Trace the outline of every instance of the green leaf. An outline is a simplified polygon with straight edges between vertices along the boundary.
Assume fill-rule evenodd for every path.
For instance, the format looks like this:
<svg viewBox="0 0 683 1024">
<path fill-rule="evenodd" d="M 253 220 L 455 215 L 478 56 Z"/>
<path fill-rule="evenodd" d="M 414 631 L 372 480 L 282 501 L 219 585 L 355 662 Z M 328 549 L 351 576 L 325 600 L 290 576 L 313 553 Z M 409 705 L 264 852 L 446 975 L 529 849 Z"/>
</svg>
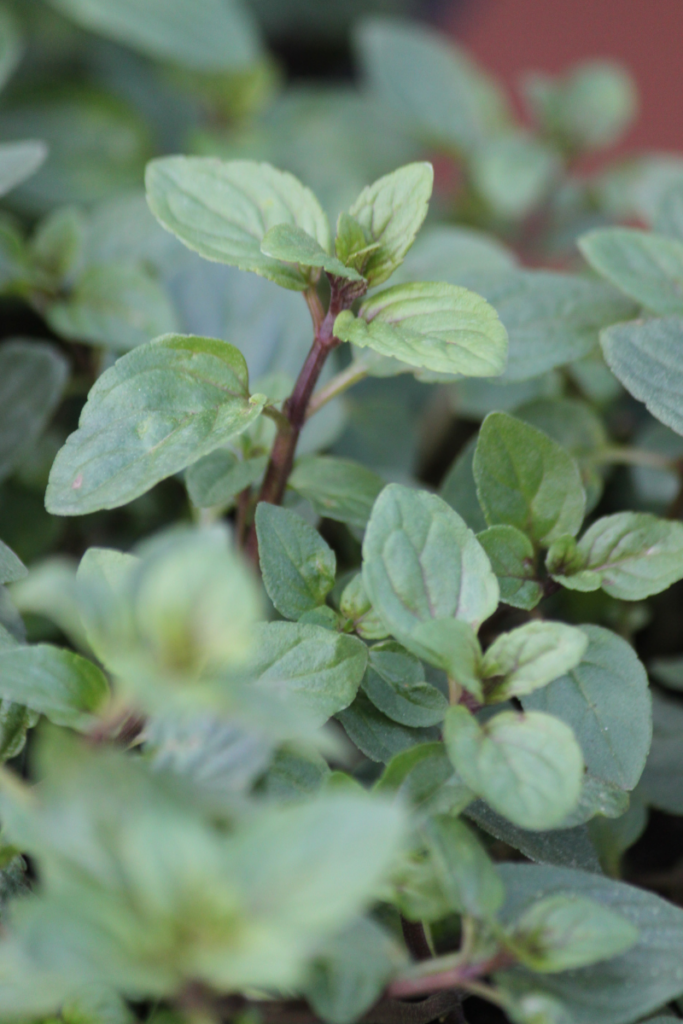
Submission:
<svg viewBox="0 0 683 1024">
<path fill-rule="evenodd" d="M 474 156 L 471 171 L 474 185 L 482 197 L 498 216 L 513 219 L 522 218 L 542 202 L 551 187 L 560 167 L 559 154 L 547 143 L 524 131 L 511 131 L 494 136 L 478 149 Z"/>
<path fill-rule="evenodd" d="M 495 812 L 481 799 L 468 804 L 466 815 L 473 820 L 478 827 L 496 839 L 519 851 L 528 859 L 538 863 L 577 868 L 601 873 L 601 866 L 585 824 L 570 828 L 538 832 L 520 829 Z"/>
<path fill-rule="evenodd" d="M 547 545 L 563 534 L 577 534 L 583 520 L 585 505 L 585 497 L 578 468 L 574 460 L 557 444 L 540 431 L 505 413 L 492 413 L 485 419 L 480 432 L 473 465 L 480 505 L 490 526 L 501 524 L 512 525 L 528 535 L 532 541 Z"/>
<path fill-rule="evenodd" d="M 476 629 L 497 608 L 498 586 L 485 553 L 462 519 L 442 499 L 423 491 L 414 491 L 395 483 L 385 488 L 375 504 L 363 544 L 363 579 L 373 606 L 393 634 L 404 644 L 425 622 L 456 618 Z"/>
<path fill-rule="evenodd" d="M 561 540 L 548 553 L 548 570 L 554 578 L 570 589 L 591 591 L 600 587 L 611 596 L 622 600 L 635 601 L 663 591 L 683 577 L 683 524 L 661 519 L 645 513 L 622 512 L 600 518 L 592 524 L 577 544 Z"/>
<path fill-rule="evenodd" d="M 47 146 L 42 141 L 20 141 L 0 144 L 0 196 L 5 195 L 27 178 L 34 174 L 47 158 L 48 152 Z"/>
<path fill-rule="evenodd" d="M 418 744 L 428 743 L 437 739 L 438 734 L 435 728 L 411 728 L 394 722 L 377 709 L 365 694 L 360 692 L 352 704 L 337 716 L 349 738 L 365 756 L 376 762 L 387 763 L 396 755 Z"/>
<path fill-rule="evenodd" d="M 638 939 L 638 930 L 631 922 L 612 910 L 582 896 L 557 894 L 537 901 L 516 920 L 510 942 L 515 954 L 524 965 L 537 972 L 552 973 L 575 969 L 613 958 L 633 947 Z"/>
<path fill-rule="evenodd" d="M 460 280 L 483 297 L 496 309 L 509 338 L 508 362 L 500 383 L 523 381 L 538 377 L 549 370 L 585 357 L 598 347 L 599 332 L 609 325 L 636 315 L 637 308 L 610 285 L 578 275 L 546 271 L 512 270 L 504 273 L 488 273 L 470 274 Z"/>
<path fill-rule="evenodd" d="M 520 715 L 513 712 L 503 712 L 489 719 L 482 728 L 468 710 L 461 706 L 454 706 L 447 712 L 444 736 L 449 756 L 465 783 L 494 809 L 519 827 L 534 830 L 557 827 L 578 803 L 583 773 L 583 760 L 572 730 L 557 718 L 536 712 Z"/>
<path fill-rule="evenodd" d="M 382 620 L 374 610 L 366 592 L 361 573 L 357 573 L 343 590 L 340 602 L 340 610 L 353 626 L 354 631 L 362 638 L 368 640 L 384 639 L 389 634 Z"/>
<path fill-rule="evenodd" d="M 665 189 L 657 206 L 652 225 L 655 232 L 683 241 L 683 180 L 674 180 L 669 187 Z"/>
<path fill-rule="evenodd" d="M 398 644 L 390 641 L 376 645 L 370 649 L 368 668 L 361 687 L 376 707 L 395 722 L 411 727 L 426 727 L 442 722 L 449 703 L 440 690 L 425 680 L 423 667 L 418 659 L 411 655 Z"/>
<path fill-rule="evenodd" d="M 652 704 L 653 720 L 653 735 L 652 744 L 641 780 L 641 787 L 645 800 L 653 806 L 671 814 L 683 815 L 683 713 L 679 702 L 663 696 L 654 691 Z"/>
<path fill-rule="evenodd" d="M 438 281 L 469 287 L 468 275 L 480 275 L 484 272 L 503 272 L 515 268 L 516 260 L 514 253 L 496 238 L 477 230 L 449 224 L 430 224 L 422 232 L 407 256 L 402 268 L 397 276 L 402 283 L 415 280 Z"/>
<path fill-rule="evenodd" d="M 640 230 L 614 227 L 596 230 L 582 236 L 578 243 L 580 250 L 591 266 L 623 292 L 650 310 L 661 315 L 683 313 L 683 242 Z"/>
<path fill-rule="evenodd" d="M 479 918 L 487 919 L 493 917 L 503 903 L 504 893 L 502 882 L 484 848 L 465 824 L 451 816 L 442 815 L 430 819 L 424 827 L 426 839 L 437 877 L 454 910 Z"/>
<path fill-rule="evenodd" d="M 12 76 L 22 57 L 24 49 L 24 45 L 19 25 L 13 13 L 4 6 L 0 10 L 0 90 L 4 88 L 8 80 Z"/>
<path fill-rule="evenodd" d="M 316 1014 L 330 1024 L 351 1024 L 366 1013 L 379 998 L 389 979 L 402 964 L 404 958 L 396 942 L 371 918 L 361 918 L 328 942 L 316 957 L 309 971 L 309 976 L 304 987 L 304 993 Z"/>
<path fill-rule="evenodd" d="M 56 625 L 81 653 L 89 653 L 90 649 L 84 630 L 76 598 L 76 575 L 77 563 L 69 557 L 54 555 L 32 566 L 28 576 L 14 584 L 12 588 L 12 598 L 21 615 L 31 614 L 41 616 Z"/>
<path fill-rule="evenodd" d="M 239 494 L 259 481 L 266 470 L 268 459 L 267 455 L 241 459 L 226 449 L 221 448 L 214 451 L 190 466 L 186 472 L 186 483 L 191 501 L 197 508 L 207 508 L 232 505 Z"/>
<path fill-rule="evenodd" d="M 0 699 L 0 762 L 5 762 L 17 756 L 24 749 L 28 730 L 36 725 L 39 717 L 37 713 L 24 705 Z M 2 902 L 2 893 L 0 884 L 0 910 Z M 0 641 L 0 651 L 3 645 Z"/>
<path fill-rule="evenodd" d="M 401 264 L 424 221 L 432 192 L 434 173 L 431 163 L 422 162 L 407 165 L 382 178 L 364 189 L 349 210 L 350 215 L 368 235 L 369 245 L 373 247 L 364 263 L 363 274 L 372 288 L 385 282 Z"/>
<path fill-rule="evenodd" d="M 543 586 L 538 580 L 538 572 L 533 544 L 526 535 L 515 527 L 507 525 L 498 525 L 485 530 L 477 535 L 478 541 L 486 551 L 499 584 L 501 601 L 514 607 L 530 610 L 537 606 L 543 595 Z"/>
<path fill-rule="evenodd" d="M 70 280 L 65 282 L 81 265 L 83 259 L 87 232 L 87 219 L 77 207 L 64 207 L 57 209 L 40 222 L 30 242 L 30 254 L 32 261 L 38 264 L 39 271 L 46 274 L 55 281 L 58 287 L 70 284 Z"/>
<path fill-rule="evenodd" d="M 111 264 L 89 267 L 78 281 L 66 301 L 59 301 L 49 306 L 46 319 L 54 332 L 69 339 L 103 346 L 118 351 L 126 351 L 163 334 L 170 333 L 177 329 L 177 317 L 164 289 L 145 268 L 135 264 Z"/>
<path fill-rule="evenodd" d="M 282 694 L 304 710 L 311 720 L 322 725 L 331 717 L 349 706 L 355 698 L 364 675 L 368 660 L 367 647 L 357 638 L 332 632 L 320 626 L 279 622 L 261 623 L 255 629 L 254 654 L 249 662 L 247 672 L 259 690 L 269 693 Z"/>
<path fill-rule="evenodd" d="M 334 552 L 318 533 L 295 513 L 261 501 L 257 507 L 255 520 L 257 531 L 260 566 L 265 587 L 276 608 L 285 618 L 297 620 L 306 612 L 325 603 L 325 598 L 334 585 L 336 573 L 336 558 Z"/>
<path fill-rule="evenodd" d="M 671 689 L 678 691 L 683 690 L 683 657 L 676 655 L 675 656 L 655 658 L 649 665 L 649 672 L 656 680 Z"/>
<path fill-rule="evenodd" d="M 478 295 L 454 285 L 415 283 L 395 286 L 364 301 L 356 318 L 350 311 L 341 312 L 335 322 L 334 333 L 341 341 L 349 341 L 360 347 L 368 347 L 383 356 L 395 358 L 412 366 L 440 373 L 474 376 L 496 376 L 504 370 L 507 356 L 507 335 L 494 309 Z"/>
<path fill-rule="evenodd" d="M 288 481 L 288 486 L 302 497 L 310 501 L 319 516 L 347 523 L 351 527 L 364 529 L 370 516 L 374 503 L 384 484 L 380 476 L 355 461 L 327 456 L 306 456 L 298 460 Z"/>
<path fill-rule="evenodd" d="M 580 662 L 567 674 L 542 690 L 524 697 L 524 707 L 553 714 L 572 727 L 582 748 L 588 770 L 598 777 L 627 790 L 634 788 L 643 770 L 650 745 L 652 732 L 651 700 L 645 670 L 629 643 L 609 630 L 592 624 L 580 627 L 590 642 Z"/>
<path fill-rule="evenodd" d="M 75 515 L 123 505 L 149 490 L 157 482 L 179 471 L 243 431 L 261 412 L 266 396 L 249 397 L 246 363 L 240 352 L 223 341 L 171 334 L 139 347 L 121 358 L 98 379 L 82 412 L 78 430 L 69 437 L 53 465 L 46 497 L 47 510 L 57 515 Z"/>
<path fill-rule="evenodd" d="M 428 818 L 435 814 L 449 814 L 456 816 L 472 801 L 473 795 L 456 774 L 446 752 L 443 741 L 428 743 L 419 743 L 397 754 L 390 759 L 384 772 L 375 785 L 376 791 L 395 793 L 411 805 L 415 814 L 420 818 Z"/>
<path fill-rule="evenodd" d="M 362 281 L 363 277 L 352 268 L 347 266 L 339 259 L 326 252 L 319 243 L 300 227 L 286 223 L 276 225 L 267 231 L 261 243 L 261 252 L 266 256 L 285 262 L 308 268 L 322 268 L 330 275 L 354 281 Z"/>
<path fill-rule="evenodd" d="M 513 697 L 520 697 L 539 689 L 576 667 L 588 648 L 588 639 L 581 630 L 563 623 L 538 621 L 529 623 L 510 632 L 500 634 L 486 652 L 481 665 L 481 673 L 485 689 L 487 703 L 501 702 Z"/>
<path fill-rule="evenodd" d="M 475 632 L 466 622 L 453 618 L 440 618 L 417 623 L 410 634 L 402 634 L 402 641 L 416 655 L 447 674 L 451 686 L 462 687 L 472 694 L 478 702 L 483 703 L 484 697 L 480 676 L 481 648 Z"/>
<path fill-rule="evenodd" d="M 413 22 L 387 18 L 373 18 L 362 21 L 357 41 L 362 67 L 374 90 L 400 115 L 402 122 L 413 126 L 426 142 L 464 151 L 471 150 L 481 141 L 491 126 L 491 121 L 500 121 L 502 101 L 494 84 L 475 67 L 468 56 L 440 34 Z"/>
<path fill-rule="evenodd" d="M 68 364 L 56 348 L 40 341 L 17 339 L 4 342 L 0 350 L 0 479 L 4 478 L 16 468 L 22 457 L 43 431 L 61 398 L 68 376 Z"/>
<path fill-rule="evenodd" d="M 595 874 L 575 870 L 506 863 L 499 868 L 505 885 L 507 898 L 503 913 L 505 921 L 513 921 L 536 901 L 560 894 L 594 900 L 628 920 L 639 931 L 637 944 L 622 956 L 579 971 L 548 975 L 516 971 L 519 985 L 528 990 L 547 992 L 560 1000 L 576 1024 L 622 1024 L 643 1018 L 680 994 L 683 988 L 680 972 L 681 954 L 683 950 L 683 913 L 679 908 L 651 893 Z M 512 974 L 501 974 L 497 978 L 512 980 Z"/>
<path fill-rule="evenodd" d="M 20 579 L 26 576 L 28 571 L 22 562 L 10 548 L 0 540 L 0 585 L 10 583 Z"/>
<path fill-rule="evenodd" d="M 0 651 L 0 698 L 22 704 L 46 716 L 55 723 L 86 732 L 92 727 L 94 715 L 101 710 L 109 695 L 109 688 L 103 673 L 93 663 L 70 651 L 45 644 L 34 646 L 20 646 Z"/>
<path fill-rule="evenodd" d="M 476 435 L 470 439 L 452 464 L 443 480 L 439 491 L 440 495 L 463 519 L 470 529 L 478 533 L 486 530 L 486 521 L 479 504 L 473 472 L 473 461 L 477 440 Z"/>
<path fill-rule="evenodd" d="M 681 353 L 681 342 L 683 338 L 683 317 L 667 317 L 659 319 L 615 325 L 602 333 L 601 342 L 606 362 L 619 381 L 634 397 L 643 402 L 654 417 L 683 436 L 683 415 L 681 411 L 680 395 L 683 391 L 683 357 Z"/>
<path fill-rule="evenodd" d="M 276 225 L 289 224 L 306 231 L 327 253 L 331 247 L 330 228 L 326 217 L 315 196 L 292 175 L 275 169 L 268 164 L 240 160 L 225 162 L 212 158 L 166 157 L 148 164 L 146 179 L 148 201 L 153 212 L 164 227 L 204 258 L 251 271 L 293 290 L 303 290 L 308 287 L 308 278 L 296 268 L 285 265 L 261 253 L 261 244 L 267 231 Z"/>
<path fill-rule="evenodd" d="M 84 27 L 156 58 L 206 73 L 245 70 L 259 58 L 259 42 L 256 28 L 243 5 L 236 0 L 122 0 L 113 5 L 104 0 L 50 0 L 54 7 Z"/>
</svg>

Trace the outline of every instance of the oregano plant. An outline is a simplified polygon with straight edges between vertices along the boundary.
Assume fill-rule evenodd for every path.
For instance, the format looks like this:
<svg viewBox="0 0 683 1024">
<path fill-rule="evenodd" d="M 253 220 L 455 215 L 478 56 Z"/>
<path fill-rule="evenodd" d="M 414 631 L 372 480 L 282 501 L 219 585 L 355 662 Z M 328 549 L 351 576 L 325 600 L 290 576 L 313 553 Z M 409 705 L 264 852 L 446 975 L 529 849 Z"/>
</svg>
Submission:
<svg viewBox="0 0 683 1024">
<path fill-rule="evenodd" d="M 524 85 L 532 126 L 519 125 L 498 83 L 444 37 L 416 22 L 369 16 L 354 31 L 361 85 L 304 90 L 282 85 L 267 47 L 268 3 L 258 16 L 235 0 L 37 0 L 31 19 L 19 5 L 0 6 L 0 86 L 59 28 L 54 72 L 90 46 L 91 90 L 13 96 L 0 114 L 0 191 L 9 204 L 0 221 L 0 298 L 13 327 L 0 345 L 0 1020 L 13 1024 L 151 1024 L 261 1021 L 265 1024 L 485 1024 L 628 1024 L 680 1015 L 683 983 L 679 850 L 651 853 L 683 815 L 683 660 L 679 627 L 683 573 L 683 162 L 644 158 L 578 177 L 576 159 L 617 142 L 636 112 L 635 85 L 619 66 L 593 61 L 557 79 L 535 73 Z M 434 180 L 433 156 L 460 168 L 459 190 Z"/>
</svg>

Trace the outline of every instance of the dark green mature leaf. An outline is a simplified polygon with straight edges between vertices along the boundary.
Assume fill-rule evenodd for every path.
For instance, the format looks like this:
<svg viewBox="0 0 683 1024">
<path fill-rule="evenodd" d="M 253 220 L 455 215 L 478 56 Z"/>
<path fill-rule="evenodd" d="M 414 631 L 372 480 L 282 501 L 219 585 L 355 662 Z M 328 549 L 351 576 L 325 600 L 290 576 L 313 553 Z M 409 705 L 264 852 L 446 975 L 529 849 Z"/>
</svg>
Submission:
<svg viewBox="0 0 683 1024">
<path fill-rule="evenodd" d="M 8 8 L 4 7 L 0 9 L 0 90 L 4 87 L 19 63 L 23 54 L 24 44 L 20 27 L 13 13 Z"/>
<path fill-rule="evenodd" d="M 335 321 L 335 335 L 360 347 L 368 347 L 383 356 L 397 359 L 412 366 L 440 373 L 474 376 L 496 376 L 504 370 L 507 356 L 507 334 L 494 309 L 477 294 L 453 285 L 414 283 L 395 286 L 369 298 L 361 306 L 358 317 L 347 311 L 340 314 Z"/>
<path fill-rule="evenodd" d="M 499 867 L 508 895 L 503 911 L 504 920 L 512 921 L 537 900 L 559 894 L 580 896 L 594 900 L 629 920 L 638 930 L 638 942 L 631 950 L 615 959 L 574 972 L 546 975 L 516 972 L 516 981 L 511 974 L 498 975 L 522 990 L 541 990 L 559 998 L 577 1024 L 624 1024 L 645 1016 L 683 991 L 680 963 L 683 950 L 683 911 L 651 893 L 592 873 L 532 865 L 507 864 Z"/>
<path fill-rule="evenodd" d="M 278 224 L 289 224 L 302 229 L 328 253 L 331 247 L 330 228 L 326 217 L 316 197 L 292 175 L 275 169 L 268 164 L 240 160 L 225 162 L 212 158 L 165 157 L 148 164 L 146 175 L 147 196 L 152 211 L 165 228 L 206 259 L 228 264 L 263 276 L 286 288 L 303 291 L 308 285 L 307 277 L 296 268 L 288 266 L 263 254 L 260 246 L 267 231 Z"/>
<path fill-rule="evenodd" d="M 170 335 L 141 346 L 124 356 L 98 379 L 81 414 L 79 429 L 70 436 L 52 467 L 46 498 L 47 509 L 56 515 L 76 515 L 124 504 L 148 490 L 159 481 L 179 471 L 243 431 L 260 413 L 266 400 L 264 395 L 249 397 L 246 363 L 240 351 L 222 341 L 192 336 Z"/>
<path fill-rule="evenodd" d="M 28 571 L 20 559 L 16 555 L 7 545 L 0 541 L 0 585 L 10 583 L 20 579 L 26 576 Z"/>
<path fill-rule="evenodd" d="M 145 54 L 202 72 L 240 71 L 254 63 L 259 56 L 259 42 L 256 28 L 240 0 L 119 0 L 114 5 L 105 0 L 49 0 L 55 7 L 86 28 L 133 47 Z"/>
<path fill-rule="evenodd" d="M 105 676 L 92 662 L 67 650 L 44 644 L 34 646 L 19 646 L 0 651 L 0 698 L 22 704 L 44 715 L 57 724 L 85 731 L 92 726 L 95 714 L 102 709 L 108 697 L 109 689 Z"/>
<path fill-rule="evenodd" d="M 48 323 L 56 333 L 72 340 L 101 345 L 116 351 L 126 351 L 163 334 L 172 332 L 178 328 L 177 316 L 162 286 L 144 267 L 131 263 L 111 264 L 90 267 L 78 280 L 68 299 L 54 303 L 48 308 L 47 317 Z"/>
<path fill-rule="evenodd" d="M 387 763 L 396 755 L 416 745 L 430 742 L 439 738 L 436 728 L 412 728 L 398 724 L 378 710 L 365 694 L 360 692 L 352 705 L 343 711 L 337 716 L 351 740 L 365 756 L 376 762 Z"/>
<path fill-rule="evenodd" d="M 505 413 L 492 413 L 485 419 L 480 432 L 473 465 L 479 500 L 489 525 L 512 525 L 529 536 L 533 541 L 547 545 L 563 534 L 576 534 L 582 524 L 585 507 L 585 495 L 576 463 L 561 447 L 540 431 Z"/>
<path fill-rule="evenodd" d="M 500 600 L 512 606 L 528 610 L 536 607 L 543 595 L 543 586 L 538 580 L 538 572 L 533 544 L 527 536 L 515 527 L 507 525 L 496 525 L 478 534 L 477 538 L 488 556 L 500 587 Z"/>
<path fill-rule="evenodd" d="M 0 348 L 0 479 L 5 477 L 15 468 L 25 451 L 41 434 L 61 398 L 68 375 L 68 363 L 55 347 L 39 341 L 18 339 L 4 342 Z"/>
<path fill-rule="evenodd" d="M 598 902 L 573 894 L 558 894 L 543 898 L 532 905 L 515 921 L 509 941 L 521 963 L 536 972 L 555 973 L 583 967 L 612 958 L 632 948 L 638 940 L 638 929 L 629 921 Z"/>
<path fill-rule="evenodd" d="M 425 680 L 423 665 L 398 644 L 390 641 L 376 645 L 370 649 L 368 670 L 362 684 L 363 690 L 377 708 L 394 721 L 410 727 L 426 727 L 436 725 L 443 720 L 449 703 L 440 690 Z"/>
<path fill-rule="evenodd" d="M 396 637 L 404 643 L 414 635 L 418 643 L 420 627 L 436 620 L 458 619 L 476 629 L 496 608 L 498 601 L 498 585 L 484 551 L 464 522 L 446 503 L 434 495 L 392 484 L 385 488 L 375 504 L 363 545 L 363 578 L 373 606 Z"/>
<path fill-rule="evenodd" d="M 641 787 L 646 801 L 652 805 L 671 814 L 683 815 L 683 710 L 680 703 L 655 692 L 653 696 L 653 735 L 652 744 L 642 776 Z"/>
<path fill-rule="evenodd" d="M 304 990 L 307 999 L 318 1016 L 331 1024 L 350 1024 L 364 1014 L 379 998 L 388 980 L 402 964 L 404 956 L 397 943 L 372 918 L 361 918 L 327 943 L 314 960 Z"/>
<path fill-rule="evenodd" d="M 355 637 L 339 634 L 315 625 L 272 622 L 256 626 L 254 644 L 255 652 L 249 663 L 248 670 L 259 689 L 288 697 L 306 712 L 310 719 L 321 724 L 350 705 L 355 698 L 367 665 L 367 647 Z"/>
<path fill-rule="evenodd" d="M 296 514 L 262 501 L 257 507 L 255 519 L 257 531 L 260 566 L 265 587 L 277 610 L 286 618 L 297 620 L 306 612 L 323 604 L 335 581 L 336 569 L 336 558 L 333 551 L 317 532 Z"/>
<path fill-rule="evenodd" d="M 451 816 L 436 816 L 426 823 L 424 831 L 436 874 L 453 910 L 479 918 L 487 919 L 493 917 L 503 903 L 504 893 L 502 882 L 484 848 L 465 824 Z"/>
<path fill-rule="evenodd" d="M 548 554 L 548 569 L 554 578 L 570 589 L 588 591 L 600 588 L 613 597 L 634 602 L 663 591 L 683 577 L 683 524 L 661 519 L 645 513 L 622 512 L 601 518 L 592 524 L 577 544 L 570 538 L 561 538 Z"/>
<path fill-rule="evenodd" d="M 423 162 L 407 165 L 380 179 L 363 190 L 350 209 L 350 215 L 368 236 L 368 245 L 372 247 L 363 263 L 363 273 L 372 288 L 385 282 L 402 263 L 425 219 L 432 191 L 434 175 L 432 164 Z"/>
<path fill-rule="evenodd" d="M 39 718 L 38 713 L 24 705 L 5 700 L 0 700 L 0 762 L 5 762 L 17 756 L 24 749 L 28 730 L 36 725 Z M 3 648 L 3 643 L 0 639 L 0 652 Z M 2 900 L 0 891 L 0 908 Z"/>
<path fill-rule="evenodd" d="M 228 449 L 217 449 L 190 466 L 186 473 L 186 483 L 191 501 L 197 508 L 208 508 L 233 504 L 239 493 L 258 482 L 264 474 L 269 456 L 261 455 L 252 458 L 240 459 Z"/>
<path fill-rule="evenodd" d="M 468 151 L 481 141 L 495 118 L 491 116 L 492 110 L 498 115 L 502 101 L 490 80 L 486 79 L 465 54 L 433 31 L 410 22 L 377 18 L 364 21 L 356 38 L 363 68 L 373 87 L 427 142 Z"/>
<path fill-rule="evenodd" d="M 390 759 L 382 775 L 375 785 L 379 792 L 395 792 L 410 803 L 414 813 L 421 819 L 437 814 L 451 814 L 456 816 L 472 802 L 474 795 L 457 775 L 447 755 L 444 742 L 420 743 L 398 753 Z"/>
<path fill-rule="evenodd" d="M 470 528 L 477 533 L 486 530 L 487 524 L 479 504 L 473 472 L 473 461 L 477 440 L 475 435 L 465 446 L 453 463 L 443 480 L 439 491 L 440 495 L 463 519 Z"/>
<path fill-rule="evenodd" d="M 680 396 L 683 390 L 683 317 L 666 317 L 653 320 L 614 325 L 602 333 L 601 342 L 605 360 L 616 377 L 633 396 L 644 403 L 652 415 L 678 433 L 683 435 L 683 416 L 681 409 Z"/>
<path fill-rule="evenodd" d="M 566 829 L 556 829 L 541 832 L 520 829 L 495 812 L 483 800 L 476 800 L 465 809 L 466 816 L 472 819 L 479 828 L 511 847 L 518 850 L 530 860 L 538 863 L 577 868 L 600 873 L 602 869 L 588 831 L 586 824 Z"/>
<path fill-rule="evenodd" d="M 634 788 L 643 770 L 650 745 L 652 730 L 651 700 L 645 670 L 629 643 L 609 630 L 593 625 L 580 627 L 590 643 L 580 663 L 567 674 L 542 690 L 524 697 L 523 706 L 555 715 L 572 727 L 580 743 L 588 770 L 598 777 L 627 790 Z"/>
<path fill-rule="evenodd" d="M 486 652 L 481 665 L 481 673 L 485 688 L 487 703 L 500 702 L 513 697 L 520 697 L 540 689 L 578 665 L 588 646 L 588 640 L 581 630 L 563 623 L 538 621 L 529 623 L 509 632 L 500 634 Z"/>
<path fill-rule="evenodd" d="M 4 195 L 38 170 L 47 158 L 48 152 L 47 146 L 41 141 L 6 142 L 0 145 L 0 196 Z"/>
<path fill-rule="evenodd" d="M 288 481 L 288 486 L 310 502 L 319 516 L 346 523 L 350 526 L 362 529 L 366 526 L 376 499 L 384 484 L 381 477 L 361 464 L 351 460 L 325 456 L 306 456 L 298 460 Z"/>
<path fill-rule="evenodd" d="M 298 226 L 289 224 L 278 224 L 267 231 L 261 243 L 261 252 L 265 255 L 281 261 L 308 268 L 322 268 L 330 275 L 356 281 L 362 281 L 363 277 L 352 268 L 346 266 L 338 258 L 327 253 L 318 242 Z"/>
<path fill-rule="evenodd" d="M 500 381 L 515 382 L 537 377 L 551 369 L 584 357 L 597 347 L 601 329 L 636 314 L 637 308 L 610 285 L 581 276 L 547 271 L 512 270 L 506 273 L 485 273 L 469 275 L 460 279 L 468 286 L 485 297 L 496 309 L 509 337 L 508 364 Z"/>
<path fill-rule="evenodd" d="M 471 713 L 461 706 L 453 706 L 446 715 L 444 736 L 449 756 L 464 782 L 496 811 L 521 828 L 536 830 L 559 826 L 578 803 L 583 773 L 583 759 L 572 730 L 557 718 L 536 712 L 520 715 L 513 712 L 501 712 L 480 726 Z"/>
<path fill-rule="evenodd" d="M 683 243 L 675 239 L 640 230 L 614 227 L 595 230 L 581 237 L 578 244 L 584 256 L 594 269 L 627 295 L 654 312 L 663 315 L 683 313 Z"/>
</svg>

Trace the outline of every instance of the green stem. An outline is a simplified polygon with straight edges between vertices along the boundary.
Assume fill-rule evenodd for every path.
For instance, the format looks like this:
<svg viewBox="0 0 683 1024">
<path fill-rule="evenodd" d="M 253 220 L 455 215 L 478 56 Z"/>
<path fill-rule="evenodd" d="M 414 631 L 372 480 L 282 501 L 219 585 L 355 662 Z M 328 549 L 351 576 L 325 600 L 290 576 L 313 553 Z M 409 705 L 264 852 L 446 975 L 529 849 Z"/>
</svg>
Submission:
<svg viewBox="0 0 683 1024">
<path fill-rule="evenodd" d="M 367 377 L 369 371 L 361 363 L 352 362 L 347 368 L 333 377 L 326 386 L 315 392 L 308 406 L 307 419 L 316 413 L 327 403 Z"/>
<path fill-rule="evenodd" d="M 650 468 L 674 471 L 678 470 L 677 460 L 649 450 L 617 446 L 603 448 L 585 460 L 597 465 L 604 464 L 618 464 L 640 466 Z"/>
</svg>

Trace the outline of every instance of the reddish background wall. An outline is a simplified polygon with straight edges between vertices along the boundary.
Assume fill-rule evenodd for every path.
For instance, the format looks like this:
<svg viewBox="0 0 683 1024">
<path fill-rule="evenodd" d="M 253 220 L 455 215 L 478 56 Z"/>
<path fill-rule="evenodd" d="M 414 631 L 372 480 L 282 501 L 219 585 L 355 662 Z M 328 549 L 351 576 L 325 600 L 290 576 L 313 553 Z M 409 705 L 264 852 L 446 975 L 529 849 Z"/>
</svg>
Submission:
<svg viewBox="0 0 683 1024">
<path fill-rule="evenodd" d="M 622 147 L 630 150 L 644 148 L 683 152 L 683 0 L 470 0 L 450 20 L 451 33 L 486 66 L 513 87 L 521 72 L 531 70 L 562 72 L 578 60 L 605 56 L 621 60 L 634 76 L 641 92 L 641 115 Z"/>
</svg>

